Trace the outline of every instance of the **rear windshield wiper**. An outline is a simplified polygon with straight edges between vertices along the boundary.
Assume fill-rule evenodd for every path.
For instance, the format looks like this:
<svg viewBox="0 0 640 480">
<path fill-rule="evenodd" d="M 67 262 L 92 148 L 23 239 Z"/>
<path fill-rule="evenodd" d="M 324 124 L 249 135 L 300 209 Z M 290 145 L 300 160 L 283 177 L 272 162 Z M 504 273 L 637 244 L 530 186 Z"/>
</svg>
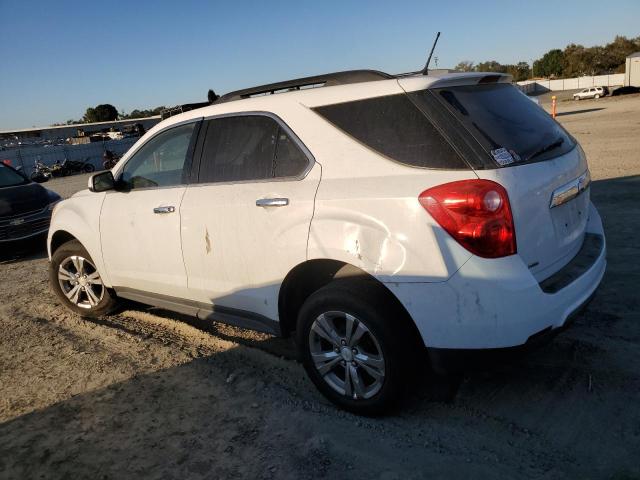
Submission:
<svg viewBox="0 0 640 480">
<path fill-rule="evenodd" d="M 558 138 L 558 139 L 535 152 L 526 159 L 525 162 L 527 162 L 547 152 L 557 148 L 561 146 L 564 142 L 564 138 Z"/>
</svg>

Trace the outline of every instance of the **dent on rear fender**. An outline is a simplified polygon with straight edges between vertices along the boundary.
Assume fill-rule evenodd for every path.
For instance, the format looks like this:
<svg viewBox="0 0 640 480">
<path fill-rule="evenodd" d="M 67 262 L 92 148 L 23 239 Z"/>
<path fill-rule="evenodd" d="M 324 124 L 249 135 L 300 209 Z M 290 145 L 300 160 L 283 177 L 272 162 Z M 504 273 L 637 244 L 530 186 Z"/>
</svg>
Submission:
<svg viewBox="0 0 640 480">
<path fill-rule="evenodd" d="M 325 207 L 316 212 L 310 231 L 308 250 L 308 259 L 329 259 L 338 260 L 356 266 L 384 282 L 438 282 L 447 280 L 470 256 L 466 251 L 460 254 L 460 246 L 438 229 L 434 229 L 425 223 L 411 222 L 411 218 L 396 218 L 393 225 L 387 225 L 381 218 L 377 218 L 358 209 L 345 209 L 338 207 Z"/>
</svg>

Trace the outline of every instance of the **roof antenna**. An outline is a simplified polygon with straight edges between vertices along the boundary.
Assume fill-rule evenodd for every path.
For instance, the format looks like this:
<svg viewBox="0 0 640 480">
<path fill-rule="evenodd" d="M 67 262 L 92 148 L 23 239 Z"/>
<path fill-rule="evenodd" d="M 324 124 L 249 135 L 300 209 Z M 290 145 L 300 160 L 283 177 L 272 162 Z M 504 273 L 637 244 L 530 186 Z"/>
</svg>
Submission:
<svg viewBox="0 0 640 480">
<path fill-rule="evenodd" d="M 423 75 L 428 75 L 428 68 L 435 48 L 439 38 L 440 34 L 440 32 L 438 31 L 428 58 L 425 66 L 422 72 Z"/>
</svg>

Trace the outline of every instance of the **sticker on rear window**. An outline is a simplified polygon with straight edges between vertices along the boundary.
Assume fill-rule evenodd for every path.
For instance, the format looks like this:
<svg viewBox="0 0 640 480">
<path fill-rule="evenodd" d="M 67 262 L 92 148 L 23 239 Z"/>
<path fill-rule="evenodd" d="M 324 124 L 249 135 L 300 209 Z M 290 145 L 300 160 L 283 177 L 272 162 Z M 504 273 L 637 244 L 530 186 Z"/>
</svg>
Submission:
<svg viewBox="0 0 640 480">
<path fill-rule="evenodd" d="M 491 151 L 492 156 L 499 165 L 503 166 L 511 164 L 519 160 L 519 158 L 515 152 L 510 151 L 505 148 L 500 148 Z"/>
</svg>

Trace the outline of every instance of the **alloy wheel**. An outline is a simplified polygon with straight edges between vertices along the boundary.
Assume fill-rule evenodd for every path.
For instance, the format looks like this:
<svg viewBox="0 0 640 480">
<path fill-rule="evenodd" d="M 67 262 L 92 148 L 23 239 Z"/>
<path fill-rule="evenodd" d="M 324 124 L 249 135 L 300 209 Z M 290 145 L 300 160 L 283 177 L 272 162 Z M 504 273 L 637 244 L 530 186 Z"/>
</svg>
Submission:
<svg viewBox="0 0 640 480">
<path fill-rule="evenodd" d="M 318 316 L 313 323 L 309 332 L 309 347 L 312 361 L 317 371 L 328 385 L 335 391 L 354 400 L 371 398 L 382 389 L 385 378 L 385 362 L 382 350 L 378 341 L 373 334 L 362 321 L 350 314 L 339 311 L 329 311 Z"/>
<path fill-rule="evenodd" d="M 105 289 L 100 276 L 95 266 L 87 259 L 78 255 L 74 255 L 64 259 L 59 265 L 58 270 L 58 282 L 63 293 L 71 303 L 81 308 L 91 309 L 97 306 L 104 296 Z"/>
</svg>

